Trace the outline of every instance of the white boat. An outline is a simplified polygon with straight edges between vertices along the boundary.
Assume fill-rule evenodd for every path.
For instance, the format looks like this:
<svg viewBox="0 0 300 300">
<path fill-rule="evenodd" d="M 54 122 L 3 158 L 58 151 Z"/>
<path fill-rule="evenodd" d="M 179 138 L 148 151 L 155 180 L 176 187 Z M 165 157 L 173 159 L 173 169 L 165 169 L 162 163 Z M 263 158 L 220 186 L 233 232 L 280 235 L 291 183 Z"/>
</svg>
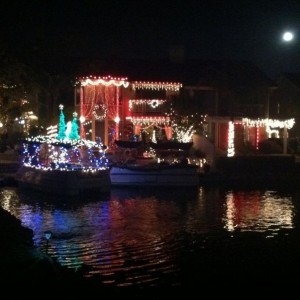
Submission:
<svg viewBox="0 0 300 300">
<path fill-rule="evenodd" d="M 112 186 L 140 186 L 171 187 L 197 187 L 199 184 L 199 178 L 198 167 L 194 165 L 186 164 L 165 164 L 156 163 L 152 164 L 137 164 L 115 165 L 112 166 L 110 172 L 110 177 Z"/>
<path fill-rule="evenodd" d="M 24 146 L 23 162 L 16 174 L 16 180 L 21 188 L 28 188 L 50 194 L 54 194 L 70 196 L 80 195 L 87 192 L 96 192 L 105 193 L 110 191 L 111 186 L 109 168 L 105 154 L 105 148 L 97 143 L 85 140 L 67 141 L 62 142 L 56 139 L 39 136 L 35 138 L 25 140 L 23 144 Z"/>
<path fill-rule="evenodd" d="M 125 141 L 114 141 L 124 155 L 121 155 L 121 159 L 111 166 L 110 177 L 112 186 L 127 187 L 133 186 L 150 187 L 199 187 L 199 166 L 193 164 L 189 164 L 185 154 L 192 146 L 191 142 L 187 143 L 171 142 L 153 143 L 151 142 L 147 144 L 141 142 Z M 144 155 L 147 151 L 145 153 L 145 147 L 155 149 L 155 155 L 147 157 L 148 156 L 136 157 L 137 149 L 141 149 Z"/>
</svg>

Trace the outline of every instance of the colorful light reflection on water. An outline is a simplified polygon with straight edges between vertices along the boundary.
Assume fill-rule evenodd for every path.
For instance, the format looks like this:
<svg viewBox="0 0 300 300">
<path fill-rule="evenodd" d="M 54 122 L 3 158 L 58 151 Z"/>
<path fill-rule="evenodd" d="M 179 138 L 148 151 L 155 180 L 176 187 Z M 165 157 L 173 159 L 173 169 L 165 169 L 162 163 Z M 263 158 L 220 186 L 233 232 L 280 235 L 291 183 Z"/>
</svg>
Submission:
<svg viewBox="0 0 300 300">
<path fill-rule="evenodd" d="M 21 220 L 23 225 L 34 230 L 34 244 L 43 251 L 45 247 L 44 231 L 50 230 L 53 234 L 49 244 L 48 253 L 65 266 L 76 269 L 82 268 L 86 277 L 98 277 L 101 282 L 108 285 L 127 286 L 137 285 L 144 286 L 161 284 L 163 278 L 166 284 L 175 285 L 180 284 L 180 270 L 182 262 L 182 255 L 196 252 L 200 249 L 205 249 L 211 240 L 221 237 L 223 239 L 244 231 L 262 233 L 265 238 L 276 235 L 282 230 L 290 230 L 296 227 L 295 219 L 296 211 L 292 195 L 270 191 L 257 190 L 245 191 L 222 190 L 213 188 L 200 188 L 195 192 L 164 190 L 153 190 L 149 191 L 117 189 L 113 189 L 110 195 L 96 199 L 82 199 L 78 201 L 67 199 L 45 199 L 44 195 L 24 193 L 15 188 L 2 188 L 0 195 L 1 206 Z"/>
<path fill-rule="evenodd" d="M 226 193 L 225 202 L 225 212 L 223 219 L 225 228 L 229 231 L 233 231 L 237 229 L 251 231 L 276 231 L 280 229 L 289 229 L 293 228 L 293 220 L 295 211 L 291 200 L 291 196 L 282 196 L 270 191 L 259 192 L 261 191 L 239 192 L 230 191 Z"/>
</svg>

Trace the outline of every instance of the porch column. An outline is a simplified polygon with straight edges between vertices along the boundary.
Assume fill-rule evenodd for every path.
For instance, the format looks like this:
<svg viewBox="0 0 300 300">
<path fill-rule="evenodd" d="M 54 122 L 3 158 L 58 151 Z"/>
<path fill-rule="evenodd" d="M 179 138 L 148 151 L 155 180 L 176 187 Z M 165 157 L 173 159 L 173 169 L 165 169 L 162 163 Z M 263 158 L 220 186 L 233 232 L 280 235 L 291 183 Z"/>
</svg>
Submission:
<svg viewBox="0 0 300 300">
<path fill-rule="evenodd" d="M 96 119 L 93 113 L 92 118 L 92 141 L 93 141 L 97 140 L 95 139 L 96 135 Z"/>
<path fill-rule="evenodd" d="M 108 137 L 108 116 L 106 116 L 104 120 L 104 145 L 108 145 L 109 144 Z"/>
<path fill-rule="evenodd" d="M 85 139 L 86 138 L 85 134 L 84 125 L 85 118 L 84 111 L 84 93 L 82 85 L 80 88 L 80 137 L 81 139 Z"/>
<path fill-rule="evenodd" d="M 288 134 L 286 125 L 284 126 L 283 135 L 283 154 L 287 154 L 287 142 Z"/>
</svg>

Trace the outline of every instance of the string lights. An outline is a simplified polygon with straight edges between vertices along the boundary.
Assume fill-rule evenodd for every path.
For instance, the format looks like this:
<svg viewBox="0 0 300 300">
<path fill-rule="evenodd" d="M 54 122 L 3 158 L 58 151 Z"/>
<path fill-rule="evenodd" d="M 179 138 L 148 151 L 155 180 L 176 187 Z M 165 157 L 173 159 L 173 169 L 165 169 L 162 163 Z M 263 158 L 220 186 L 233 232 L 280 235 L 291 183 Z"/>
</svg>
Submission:
<svg viewBox="0 0 300 300">
<path fill-rule="evenodd" d="M 113 85 L 118 87 L 122 86 L 126 88 L 129 86 L 129 82 L 128 82 L 126 77 L 122 78 L 115 78 L 110 76 L 102 77 L 91 76 L 89 77 L 82 77 L 78 78 L 77 85 L 79 82 L 81 86 L 94 85 L 101 85 L 108 86 Z"/>
<path fill-rule="evenodd" d="M 94 142 L 90 140 L 80 139 L 78 134 L 77 113 L 73 113 L 73 119 L 70 133 L 66 134 L 66 128 L 63 111 L 63 105 L 59 105 L 60 115 L 59 129 L 55 128 L 50 128 L 51 135 L 47 136 L 41 135 L 33 137 L 27 137 L 23 143 L 23 165 L 29 167 L 46 171 L 60 170 L 61 171 L 77 171 L 79 170 L 85 173 L 95 173 L 96 171 L 105 170 L 109 168 L 105 153 L 107 148 L 100 142 Z M 53 131 L 59 132 L 53 138 Z"/>
<path fill-rule="evenodd" d="M 141 82 L 135 81 L 132 85 L 133 90 L 142 89 L 161 90 L 175 91 L 179 91 L 182 86 L 182 84 L 181 83 L 165 82 Z"/>
<path fill-rule="evenodd" d="M 150 117 L 151 116 L 147 117 L 131 117 L 131 121 L 133 124 L 134 125 L 152 125 L 167 124 L 170 122 L 170 118 L 168 116 L 164 117 L 165 116 L 154 117 Z"/>
<path fill-rule="evenodd" d="M 248 127 L 261 127 L 280 128 L 284 128 L 290 129 L 294 126 L 295 122 L 295 120 L 294 118 L 282 121 L 274 119 L 256 119 L 243 118 L 242 120 L 242 124 Z"/>
<path fill-rule="evenodd" d="M 272 119 L 256 119 L 243 118 L 242 120 L 242 124 L 247 127 L 257 127 L 257 128 L 261 127 L 265 127 L 268 134 L 269 139 L 270 138 L 274 135 L 277 139 L 279 136 L 279 130 L 274 128 L 284 129 L 283 128 L 289 129 L 293 128 L 294 124 L 295 124 L 295 120 L 294 118 L 286 120 L 280 121 L 282 120 Z"/>
<path fill-rule="evenodd" d="M 66 140 L 63 142 L 55 138 L 40 135 L 40 136 L 26 138 L 23 144 L 23 165 L 29 167 L 46 171 L 52 171 L 56 170 L 65 171 L 76 171 L 80 170 L 84 172 L 91 172 L 93 173 L 97 171 L 108 169 L 108 160 L 106 157 L 106 150 L 100 142 L 100 144 L 89 140 Z"/>
<path fill-rule="evenodd" d="M 234 129 L 234 124 L 231 120 L 228 125 L 228 140 L 227 153 L 227 157 L 233 157 L 235 155 L 234 142 L 234 134 L 235 136 Z"/>
<path fill-rule="evenodd" d="M 166 100 L 158 99 L 130 99 L 129 102 L 129 110 L 132 110 L 135 104 L 136 105 L 146 105 L 144 104 L 151 106 L 152 108 L 156 108 L 160 105 L 161 105 L 166 102 Z"/>
<path fill-rule="evenodd" d="M 106 118 L 107 114 L 107 108 L 105 104 L 103 103 L 101 104 L 97 104 L 95 105 L 93 110 L 93 114 L 95 118 L 95 119 L 100 120 L 104 120 Z M 98 112 L 101 111 L 101 114 Z"/>
</svg>

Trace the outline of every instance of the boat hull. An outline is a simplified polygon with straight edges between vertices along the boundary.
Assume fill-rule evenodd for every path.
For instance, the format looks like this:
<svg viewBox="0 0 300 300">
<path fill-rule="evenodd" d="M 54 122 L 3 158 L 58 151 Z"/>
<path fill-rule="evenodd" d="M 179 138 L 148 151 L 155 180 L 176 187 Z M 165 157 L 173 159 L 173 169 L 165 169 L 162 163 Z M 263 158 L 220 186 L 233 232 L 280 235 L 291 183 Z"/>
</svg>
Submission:
<svg viewBox="0 0 300 300">
<path fill-rule="evenodd" d="M 197 167 L 191 165 L 183 166 L 174 166 L 155 166 L 151 167 L 145 166 L 138 167 L 132 166 L 112 166 L 110 173 L 110 177 L 112 186 L 151 186 L 166 187 L 170 186 L 175 187 L 195 187 L 199 185 L 199 176 L 197 171 Z"/>
<path fill-rule="evenodd" d="M 98 171 L 95 173 L 90 174 L 79 171 L 60 171 L 62 170 L 45 171 L 24 166 L 23 166 L 16 172 L 16 180 L 21 188 L 26 188 L 36 190 L 50 194 L 54 194 L 70 196 L 74 196 L 79 195 L 84 192 L 101 192 L 105 193 L 110 191 L 111 183 L 109 173 L 109 169 Z"/>
</svg>

